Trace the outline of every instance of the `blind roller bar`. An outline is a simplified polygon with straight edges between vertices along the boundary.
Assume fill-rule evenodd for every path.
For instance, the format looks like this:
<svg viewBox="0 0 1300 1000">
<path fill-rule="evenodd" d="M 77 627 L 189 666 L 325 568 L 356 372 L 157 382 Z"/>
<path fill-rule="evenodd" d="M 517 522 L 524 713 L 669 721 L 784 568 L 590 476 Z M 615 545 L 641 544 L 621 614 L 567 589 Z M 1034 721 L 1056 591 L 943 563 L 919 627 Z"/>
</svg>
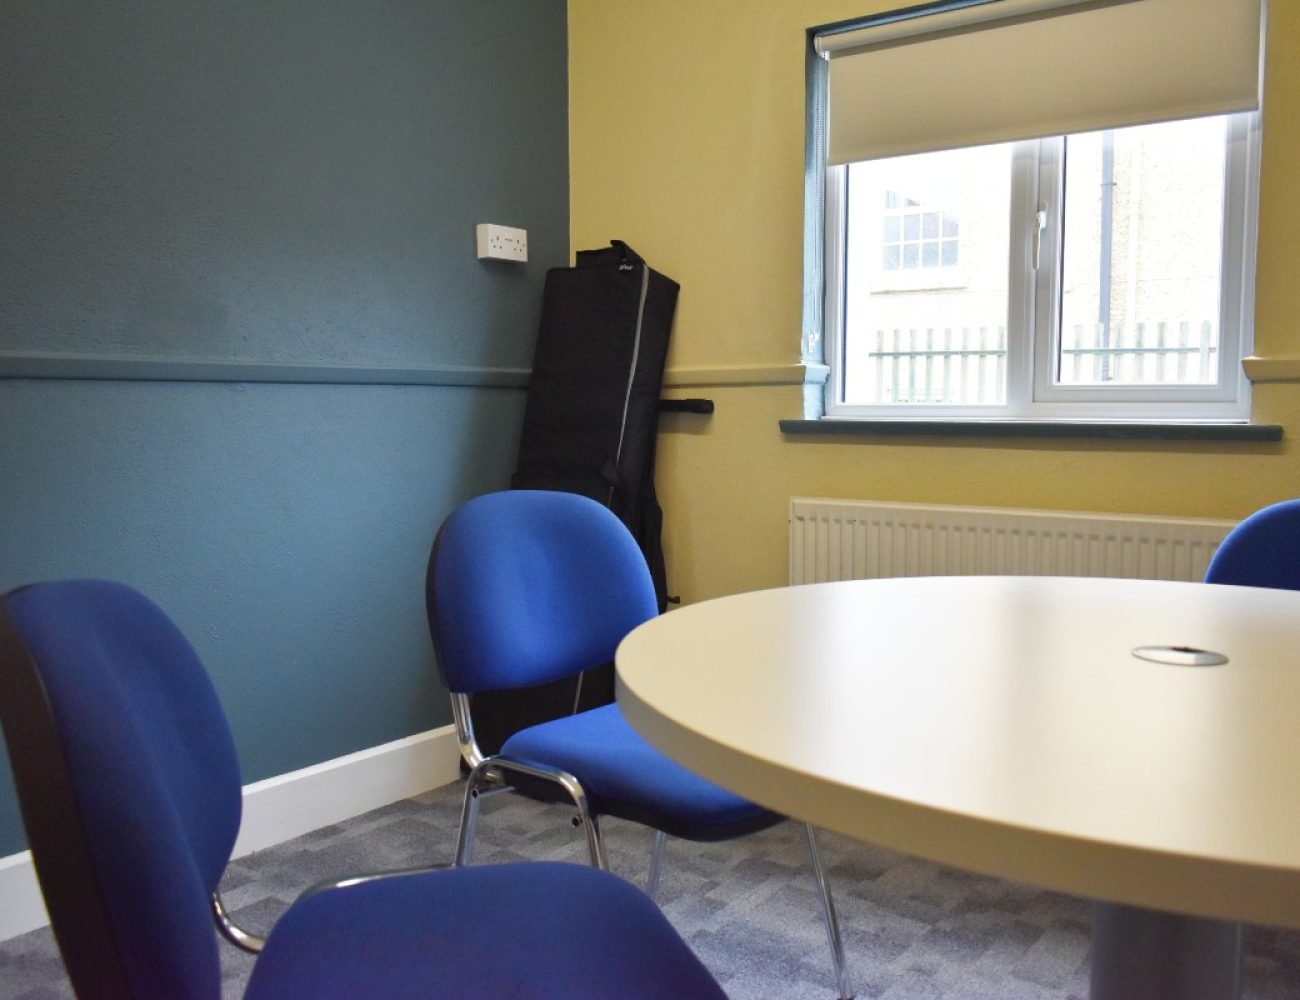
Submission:
<svg viewBox="0 0 1300 1000">
<path fill-rule="evenodd" d="M 907 24 L 909 34 L 873 35 L 873 26 L 826 34 L 827 42 L 856 34 L 853 44 L 831 50 L 828 91 L 828 159 L 831 164 L 1249 110 L 1259 108 L 1265 0 L 1004 0 L 955 8 L 945 7 L 876 26 L 893 30 Z M 958 24 L 954 16 L 983 18 Z"/>
<path fill-rule="evenodd" d="M 814 35 L 814 45 L 817 53 L 831 57 L 929 35 L 961 30 L 1019 18 L 1043 16 L 1064 12 L 1060 9 L 1086 5 L 1094 6 L 1135 1 L 1131 0 L 968 0 L 966 2 L 936 10 L 932 6 L 910 8 L 881 16 L 862 26 L 831 29 Z"/>
</svg>

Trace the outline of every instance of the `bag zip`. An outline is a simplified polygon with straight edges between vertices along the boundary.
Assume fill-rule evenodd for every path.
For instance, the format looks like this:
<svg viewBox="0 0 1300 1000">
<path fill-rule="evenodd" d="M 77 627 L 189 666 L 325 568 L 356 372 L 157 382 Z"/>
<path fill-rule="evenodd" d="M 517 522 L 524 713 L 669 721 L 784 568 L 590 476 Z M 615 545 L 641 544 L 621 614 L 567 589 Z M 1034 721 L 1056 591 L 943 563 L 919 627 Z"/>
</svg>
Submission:
<svg viewBox="0 0 1300 1000">
<path fill-rule="evenodd" d="M 630 399 L 639 357 L 642 335 L 642 328 L 649 283 L 649 266 L 642 260 L 641 286 L 635 326 L 633 350 L 629 372 L 615 461 L 616 470 L 620 460 L 625 437 L 626 423 L 630 407 Z M 607 507 L 612 507 L 616 485 L 611 485 Z"/>
<path fill-rule="evenodd" d="M 630 405 L 630 399 L 639 357 L 642 335 L 642 326 L 648 290 L 649 274 L 649 265 L 642 261 L 641 284 L 634 335 L 633 350 L 615 459 L 615 472 L 620 459 L 625 436 L 626 423 Z M 579 713 L 586 670 L 578 673 L 571 713 L 575 715 Z M 611 484 L 606 506 L 612 509 L 615 489 L 617 484 Z M 620 269 L 624 268 L 627 264 L 621 264 Z"/>
</svg>

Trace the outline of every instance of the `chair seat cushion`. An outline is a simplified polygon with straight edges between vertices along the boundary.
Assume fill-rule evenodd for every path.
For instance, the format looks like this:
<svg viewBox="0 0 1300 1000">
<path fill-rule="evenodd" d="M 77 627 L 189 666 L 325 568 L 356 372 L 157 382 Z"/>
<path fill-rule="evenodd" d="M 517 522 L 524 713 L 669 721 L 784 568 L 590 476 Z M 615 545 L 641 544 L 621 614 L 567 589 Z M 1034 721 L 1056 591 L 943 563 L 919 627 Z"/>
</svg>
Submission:
<svg viewBox="0 0 1300 1000">
<path fill-rule="evenodd" d="M 615 876 L 583 866 L 555 863 L 520 863 L 396 875 L 309 895 L 291 908 L 273 929 L 250 977 L 246 1000 L 285 1000 L 293 997 L 403 1000 L 421 998 L 553 1000 L 558 997 L 595 1000 L 725 1000 L 725 994 L 653 903 L 641 892 Z"/>
<path fill-rule="evenodd" d="M 783 817 L 718 786 L 684 768 L 650 745 L 626 720 L 617 706 L 612 704 L 524 729 L 510 737 L 502 747 L 502 755 L 563 769 L 575 776 L 591 799 L 595 813 L 629 819 L 686 839 L 706 841 L 727 839 L 780 822 Z"/>
</svg>

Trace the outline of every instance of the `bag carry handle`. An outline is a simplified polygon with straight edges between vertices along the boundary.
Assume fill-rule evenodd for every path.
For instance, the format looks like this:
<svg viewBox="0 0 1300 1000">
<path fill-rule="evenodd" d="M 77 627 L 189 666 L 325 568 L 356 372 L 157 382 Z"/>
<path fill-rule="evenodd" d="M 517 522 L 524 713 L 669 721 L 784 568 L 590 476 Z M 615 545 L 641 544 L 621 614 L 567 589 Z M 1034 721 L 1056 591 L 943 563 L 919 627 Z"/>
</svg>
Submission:
<svg viewBox="0 0 1300 1000">
<path fill-rule="evenodd" d="M 607 265 L 617 259 L 619 271 L 632 271 L 639 265 L 644 265 L 644 259 L 623 240 L 611 239 L 609 247 L 596 250 L 577 251 L 577 267 Z"/>
</svg>

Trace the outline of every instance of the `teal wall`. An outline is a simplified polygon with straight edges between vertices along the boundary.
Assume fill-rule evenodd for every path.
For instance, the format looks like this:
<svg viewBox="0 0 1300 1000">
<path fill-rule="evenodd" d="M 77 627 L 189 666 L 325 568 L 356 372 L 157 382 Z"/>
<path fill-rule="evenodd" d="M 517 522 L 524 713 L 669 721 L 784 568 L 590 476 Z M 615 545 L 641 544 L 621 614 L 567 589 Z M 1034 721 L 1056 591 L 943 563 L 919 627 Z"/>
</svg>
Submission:
<svg viewBox="0 0 1300 1000">
<path fill-rule="evenodd" d="M 122 579 L 144 590 L 180 623 L 215 677 L 250 782 L 449 722 L 424 621 L 422 572 L 438 523 L 460 499 L 506 485 L 513 462 L 545 271 L 568 261 L 568 192 L 565 4 L 561 0 L 252 2 L 204 5 L 163 0 L 99 6 L 37 1 L 0 4 L 0 377 L 0 526 L 0 591 L 30 580 L 84 574 Z M 519 267 L 475 260 L 474 224 L 490 221 L 528 228 L 531 261 Z M 0 857 L 24 847 L 7 766 L 0 766 Z M 128 373 L 178 359 L 189 380 L 101 379 L 104 359 L 125 359 Z M 223 381 L 262 362 L 294 366 L 296 383 Z M 15 378 L 52 353 L 64 378 Z"/>
</svg>

